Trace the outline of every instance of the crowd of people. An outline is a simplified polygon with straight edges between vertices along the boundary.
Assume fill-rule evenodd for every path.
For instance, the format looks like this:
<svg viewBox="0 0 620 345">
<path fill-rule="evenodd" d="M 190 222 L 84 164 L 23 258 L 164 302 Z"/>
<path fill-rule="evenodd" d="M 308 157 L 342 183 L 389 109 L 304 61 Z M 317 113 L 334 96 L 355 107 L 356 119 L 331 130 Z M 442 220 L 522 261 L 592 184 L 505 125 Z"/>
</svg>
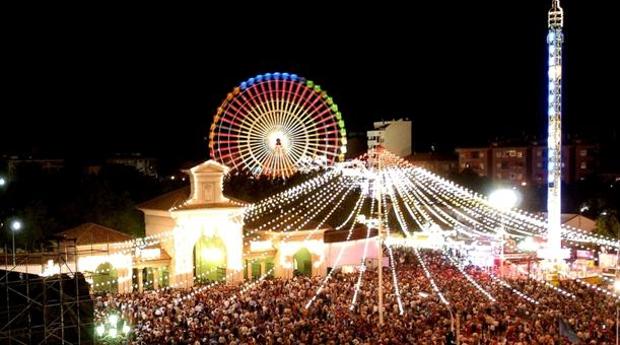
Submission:
<svg viewBox="0 0 620 345">
<path fill-rule="evenodd" d="M 615 299 L 571 281 L 562 281 L 559 287 L 573 293 L 575 297 L 562 295 L 540 283 L 530 279 L 504 279 L 510 288 L 479 268 L 467 265 L 464 269 L 493 299 L 483 293 L 467 279 L 441 251 L 420 251 L 420 255 L 437 287 L 446 299 L 443 303 L 433 288 L 416 255 L 410 249 L 395 250 L 396 271 L 403 314 L 400 310 L 390 268 L 384 267 L 384 325 L 378 325 L 377 280 L 376 270 L 369 269 L 364 272 L 356 304 L 352 304 L 359 273 L 334 273 L 311 305 L 307 304 L 315 295 L 324 278 L 299 276 L 289 279 L 266 279 L 251 286 L 222 284 L 203 289 L 198 287 L 189 290 L 165 289 L 140 293 L 103 295 L 96 298 L 96 317 L 101 319 L 110 313 L 121 313 L 132 325 L 131 342 L 135 344 L 306 344 L 446 344 L 454 334 L 463 345 L 491 344 L 559 344 L 577 338 L 584 344 L 611 344 L 615 342 Z M 531 299 L 517 295 L 513 288 Z"/>
</svg>

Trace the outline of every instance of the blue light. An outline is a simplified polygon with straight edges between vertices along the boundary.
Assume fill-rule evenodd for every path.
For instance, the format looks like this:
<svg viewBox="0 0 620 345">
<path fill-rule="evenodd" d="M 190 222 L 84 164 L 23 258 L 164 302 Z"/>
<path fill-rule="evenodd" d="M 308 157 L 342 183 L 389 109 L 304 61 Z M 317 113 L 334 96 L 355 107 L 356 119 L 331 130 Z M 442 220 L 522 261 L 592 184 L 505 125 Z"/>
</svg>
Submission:
<svg viewBox="0 0 620 345">
<path fill-rule="evenodd" d="M 241 83 L 240 87 L 243 91 L 244 90 L 247 88 L 247 81 L 246 83 L 245 81 Z"/>
<path fill-rule="evenodd" d="M 263 80 L 263 75 L 259 75 L 257 76 L 256 77 L 256 81 L 258 82 L 262 82 Z"/>
<path fill-rule="evenodd" d="M 276 79 L 280 79 L 281 73 L 277 72 L 276 72 L 274 73 L 273 74 L 274 78 Z"/>
<path fill-rule="evenodd" d="M 255 78 L 251 78 L 250 79 L 249 78 L 247 82 L 249 85 L 253 85 L 255 81 Z"/>
<path fill-rule="evenodd" d="M 286 80 L 289 78 L 289 73 L 285 73 L 287 72 L 283 73 L 282 72 L 282 77 L 285 81 Z"/>
<path fill-rule="evenodd" d="M 265 73 L 264 76 L 266 80 L 270 80 L 272 78 L 272 74 L 270 73 Z"/>
<path fill-rule="evenodd" d="M 298 75 L 296 74 L 292 74 L 290 75 L 291 79 L 291 80 L 296 81 L 298 79 Z"/>
</svg>

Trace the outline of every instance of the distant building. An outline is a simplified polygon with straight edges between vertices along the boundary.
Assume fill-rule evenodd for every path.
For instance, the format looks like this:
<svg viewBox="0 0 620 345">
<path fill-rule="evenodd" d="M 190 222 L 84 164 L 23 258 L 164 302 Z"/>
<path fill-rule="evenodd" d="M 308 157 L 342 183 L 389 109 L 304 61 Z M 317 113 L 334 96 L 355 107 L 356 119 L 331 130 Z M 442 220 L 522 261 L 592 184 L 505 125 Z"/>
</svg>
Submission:
<svg viewBox="0 0 620 345">
<path fill-rule="evenodd" d="M 529 147 L 497 147 L 491 149 L 491 159 L 492 163 L 491 167 L 492 173 L 492 179 L 504 181 L 508 181 L 514 184 L 518 184 L 527 183 L 529 179 L 529 166 L 528 162 L 529 154 Z"/>
<path fill-rule="evenodd" d="M 46 159 L 27 157 L 29 158 L 21 158 L 17 156 L 11 156 L 7 161 L 7 168 L 9 177 L 15 177 L 19 170 L 32 168 L 51 173 L 59 172 L 61 170 L 65 167 L 65 163 L 64 159 Z"/>
<path fill-rule="evenodd" d="M 412 151 L 412 122 L 406 118 L 397 120 L 374 122 L 373 126 L 373 130 L 367 131 L 367 143 L 368 149 L 372 149 L 380 145 L 389 151 L 401 157 L 405 157 L 411 155 Z"/>
<path fill-rule="evenodd" d="M 576 143 L 574 147 L 574 176 L 575 180 L 583 180 L 590 177 L 599 171 L 600 162 L 599 158 L 600 158 L 599 146 L 592 144 Z"/>
<path fill-rule="evenodd" d="M 487 177 L 485 176 L 491 177 L 492 173 L 491 168 L 491 149 L 487 147 L 480 148 L 457 148 L 456 151 L 458 155 L 458 172 L 469 169 L 475 172 L 480 176 Z"/>
<path fill-rule="evenodd" d="M 157 165 L 158 161 L 154 158 L 145 157 L 138 153 L 133 153 L 135 154 L 123 155 L 119 154 L 107 159 L 105 163 L 108 164 L 115 164 L 127 166 L 135 168 L 139 172 L 147 176 L 156 177 L 158 176 L 157 169 Z"/>
<path fill-rule="evenodd" d="M 529 184 L 542 185 L 546 184 L 547 172 L 547 148 L 534 143 L 530 145 L 506 146 L 493 145 L 488 147 L 470 148 L 457 148 L 458 160 L 458 170 L 471 169 L 479 175 L 489 177 L 494 180 L 523 185 Z M 598 173 L 599 163 L 599 145 L 578 143 L 562 146 L 562 182 L 570 183 L 590 177 Z"/>
<path fill-rule="evenodd" d="M 415 153 L 404 158 L 408 161 L 413 164 L 443 176 L 448 176 L 459 171 L 458 158 L 455 154 L 445 154 L 433 152 L 427 153 Z"/>
</svg>

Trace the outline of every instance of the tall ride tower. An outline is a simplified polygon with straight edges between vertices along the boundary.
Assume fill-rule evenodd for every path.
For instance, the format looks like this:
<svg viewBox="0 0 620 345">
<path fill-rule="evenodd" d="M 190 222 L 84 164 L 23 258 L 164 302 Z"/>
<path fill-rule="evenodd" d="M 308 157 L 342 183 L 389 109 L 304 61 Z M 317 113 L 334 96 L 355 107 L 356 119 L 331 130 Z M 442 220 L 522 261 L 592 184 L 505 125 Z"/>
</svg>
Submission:
<svg viewBox="0 0 620 345">
<path fill-rule="evenodd" d="M 552 6 L 548 14 L 548 25 L 549 29 L 547 38 L 548 46 L 548 158 L 548 194 L 547 199 L 548 221 L 548 251 L 549 259 L 559 260 L 561 255 L 561 193 L 562 159 L 561 151 L 562 147 L 561 114 L 562 62 L 563 24 L 563 10 L 560 6 L 560 0 L 553 0 Z"/>
</svg>

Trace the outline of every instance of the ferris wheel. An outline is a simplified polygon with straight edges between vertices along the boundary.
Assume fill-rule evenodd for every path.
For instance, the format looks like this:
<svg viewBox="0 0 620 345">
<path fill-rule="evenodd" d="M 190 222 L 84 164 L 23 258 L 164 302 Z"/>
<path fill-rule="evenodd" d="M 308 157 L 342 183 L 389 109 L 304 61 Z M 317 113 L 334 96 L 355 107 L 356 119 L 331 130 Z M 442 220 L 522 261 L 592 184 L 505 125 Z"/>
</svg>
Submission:
<svg viewBox="0 0 620 345">
<path fill-rule="evenodd" d="M 332 98 L 316 84 L 312 81 L 290 73 L 266 73 L 249 79 L 233 89 L 218 108 L 210 129 L 209 142 L 210 154 L 213 159 L 236 170 L 249 171 L 253 174 L 285 178 L 295 173 L 301 165 L 307 165 L 308 160 L 332 164 L 336 161 L 342 161 L 346 152 L 346 132 L 342 116 Z"/>
</svg>

